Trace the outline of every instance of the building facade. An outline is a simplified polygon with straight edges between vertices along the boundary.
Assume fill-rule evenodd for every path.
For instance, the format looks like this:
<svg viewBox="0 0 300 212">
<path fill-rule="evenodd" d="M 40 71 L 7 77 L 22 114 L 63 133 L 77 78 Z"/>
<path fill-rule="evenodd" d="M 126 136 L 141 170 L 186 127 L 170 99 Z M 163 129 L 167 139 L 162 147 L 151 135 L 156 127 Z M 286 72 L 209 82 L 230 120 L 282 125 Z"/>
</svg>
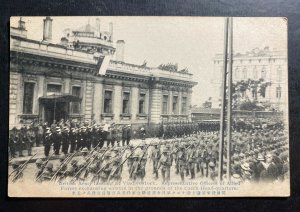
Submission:
<svg viewBox="0 0 300 212">
<path fill-rule="evenodd" d="M 283 110 L 285 108 L 288 98 L 288 94 L 287 90 L 288 86 L 287 55 L 286 51 L 272 50 L 267 47 L 263 48 L 265 49 L 260 49 L 256 48 L 249 52 L 243 53 L 235 53 L 233 56 L 233 83 L 244 80 L 245 81 L 249 79 L 256 80 L 262 79 L 263 82 L 270 83 L 270 85 L 266 87 L 265 96 L 263 97 L 257 94 L 249 94 L 250 99 L 256 97 L 258 101 L 263 102 L 267 102 L 271 104 L 275 109 L 279 110 Z M 221 87 L 223 67 L 223 54 L 218 54 L 213 58 L 214 66 L 214 78 L 212 82 L 219 88 L 217 96 L 221 97 Z M 218 101 L 214 101 L 213 107 L 218 107 L 221 103 Z"/>
<path fill-rule="evenodd" d="M 27 38 L 25 22 L 20 19 L 18 27 L 11 27 L 10 46 L 10 67 L 9 112 L 10 128 L 38 120 L 51 124 L 54 120 L 69 119 L 76 121 L 114 122 L 118 124 L 136 123 L 140 124 L 159 123 L 165 121 L 190 121 L 190 111 L 192 88 L 196 84 L 192 79 L 192 74 L 183 72 L 174 72 L 148 67 L 144 65 L 137 65 L 124 62 L 124 55 L 125 41 L 117 41 L 115 49 L 113 41 L 113 25 L 110 23 L 108 32 L 101 32 L 99 20 L 94 28 L 89 24 L 77 30 L 66 33 L 59 44 L 52 44 L 52 19 L 47 16 L 44 20 L 43 35 L 43 41 L 38 41 Z M 117 60 L 110 60 L 103 75 L 99 73 L 99 69 L 103 67 L 105 57 L 115 55 Z"/>
</svg>

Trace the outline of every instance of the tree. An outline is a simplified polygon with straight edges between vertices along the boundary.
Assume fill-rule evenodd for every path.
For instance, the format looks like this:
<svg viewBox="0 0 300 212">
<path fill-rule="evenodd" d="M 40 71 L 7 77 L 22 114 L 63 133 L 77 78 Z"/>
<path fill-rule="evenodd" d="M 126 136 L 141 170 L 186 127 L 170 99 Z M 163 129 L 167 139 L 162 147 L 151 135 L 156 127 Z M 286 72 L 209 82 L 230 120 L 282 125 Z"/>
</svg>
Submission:
<svg viewBox="0 0 300 212">
<path fill-rule="evenodd" d="M 272 84 L 270 82 L 266 82 L 265 83 L 263 79 L 256 80 L 250 79 L 246 80 L 242 80 L 232 84 L 232 88 L 233 92 L 232 95 L 233 105 L 233 109 L 250 110 L 263 110 L 267 108 L 259 104 L 258 100 L 257 102 L 258 95 L 259 95 L 264 98 L 266 93 L 266 88 Z"/>
</svg>

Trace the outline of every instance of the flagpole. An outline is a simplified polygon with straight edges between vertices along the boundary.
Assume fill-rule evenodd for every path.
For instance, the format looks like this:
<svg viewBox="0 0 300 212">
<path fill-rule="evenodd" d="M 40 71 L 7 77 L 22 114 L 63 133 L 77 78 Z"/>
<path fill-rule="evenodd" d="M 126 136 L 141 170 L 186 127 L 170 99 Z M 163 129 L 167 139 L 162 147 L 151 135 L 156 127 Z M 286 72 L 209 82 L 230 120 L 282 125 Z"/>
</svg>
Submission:
<svg viewBox="0 0 300 212">
<path fill-rule="evenodd" d="M 226 171 L 227 175 L 227 180 L 230 181 L 231 175 L 231 136 L 232 114 L 232 73 L 233 53 L 233 19 L 231 16 L 229 19 L 229 42 L 228 47 L 229 45 L 228 56 L 229 57 L 228 64 L 228 96 L 227 115 L 227 167 Z"/>
<path fill-rule="evenodd" d="M 224 115 L 225 112 L 226 84 L 227 79 L 226 81 L 227 75 L 226 77 L 227 71 L 227 58 L 228 38 L 228 17 L 225 18 L 224 29 L 224 44 L 223 63 L 223 67 L 222 86 L 222 99 L 221 110 L 220 125 L 220 129 L 219 148 L 219 156 L 218 175 L 218 181 L 220 182 L 222 181 L 223 167 L 223 161 L 224 133 L 224 121 L 225 116 Z"/>
</svg>

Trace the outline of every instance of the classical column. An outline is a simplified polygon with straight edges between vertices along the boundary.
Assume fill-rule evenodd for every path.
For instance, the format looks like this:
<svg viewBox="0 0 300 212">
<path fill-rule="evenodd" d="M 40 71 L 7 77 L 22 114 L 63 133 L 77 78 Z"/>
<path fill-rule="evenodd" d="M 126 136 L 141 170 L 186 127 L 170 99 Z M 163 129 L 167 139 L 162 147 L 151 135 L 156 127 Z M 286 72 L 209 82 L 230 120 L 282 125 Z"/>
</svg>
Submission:
<svg viewBox="0 0 300 212">
<path fill-rule="evenodd" d="M 139 88 L 136 87 L 132 87 L 131 91 L 130 100 L 130 112 L 132 116 L 131 119 L 133 121 L 135 121 L 137 117 L 136 118 L 136 114 L 138 114 L 139 110 L 138 112 L 139 103 L 138 105 L 139 101 Z"/>
<path fill-rule="evenodd" d="M 102 84 L 99 82 L 95 82 L 94 86 L 95 86 L 94 90 L 93 105 L 93 110 L 94 118 L 96 122 L 97 123 L 101 122 L 101 116 L 103 104 L 103 84 Z"/>
<path fill-rule="evenodd" d="M 119 122 L 120 120 L 120 115 L 122 112 L 123 103 L 122 100 L 122 87 L 119 85 L 114 85 L 113 103 L 113 109 L 114 119 L 112 119 L 116 122 Z"/>
<path fill-rule="evenodd" d="M 160 86 L 158 85 L 156 85 L 152 87 L 154 88 L 149 89 L 149 109 L 148 107 L 149 113 L 149 117 L 148 117 L 151 123 L 158 123 L 160 122 L 160 118 L 162 106 L 162 91 Z"/>
</svg>

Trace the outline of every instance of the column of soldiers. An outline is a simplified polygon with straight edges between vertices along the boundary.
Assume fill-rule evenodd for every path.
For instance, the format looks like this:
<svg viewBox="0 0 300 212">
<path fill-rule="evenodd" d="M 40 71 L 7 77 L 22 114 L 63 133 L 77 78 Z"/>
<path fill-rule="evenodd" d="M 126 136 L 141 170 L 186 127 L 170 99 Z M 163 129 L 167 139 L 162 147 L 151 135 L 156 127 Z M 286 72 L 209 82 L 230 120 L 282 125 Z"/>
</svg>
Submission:
<svg viewBox="0 0 300 212">
<path fill-rule="evenodd" d="M 76 128 L 60 127 L 56 127 L 54 131 L 48 128 L 46 132 L 46 137 L 45 141 L 50 140 L 49 143 L 45 142 L 45 154 L 49 155 L 49 150 L 53 142 L 53 150 L 56 155 L 61 147 L 64 153 L 60 157 L 60 164 L 56 167 L 49 161 L 44 162 L 37 159 L 37 176 L 39 182 L 61 180 L 78 180 L 89 181 L 93 183 L 105 183 L 111 181 L 119 181 L 126 176 L 133 181 L 143 181 L 149 175 L 157 180 L 161 179 L 163 182 L 167 182 L 177 175 L 183 182 L 187 177 L 193 180 L 202 178 L 213 180 L 217 180 L 217 173 L 219 149 L 219 135 L 218 131 L 211 131 L 199 129 L 199 125 L 194 125 L 193 132 L 185 134 L 181 137 L 165 138 L 164 133 L 160 139 L 157 138 L 145 143 L 135 146 L 129 143 L 129 145 L 120 147 L 113 144 L 118 141 L 109 142 L 109 146 L 102 146 L 105 139 L 98 135 L 104 132 L 105 127 L 95 126 Z M 289 178 L 288 151 L 287 134 L 278 126 L 271 130 L 263 127 L 244 130 L 242 129 L 233 131 L 232 136 L 231 163 L 231 179 L 249 182 L 273 182 L 277 180 L 283 180 Z M 223 177 L 227 179 L 226 166 L 226 150 L 225 148 Z M 66 151 L 65 140 L 68 140 L 70 145 L 69 152 Z M 151 164 L 152 172 L 146 168 L 147 164 Z M 76 150 L 83 154 L 80 156 L 75 156 Z M 76 137 L 76 141 L 72 141 L 72 136 Z M 65 138 L 64 132 L 70 136 Z M 123 137 L 125 129 L 122 133 L 122 141 Z M 13 165 L 16 169 L 19 165 Z M 54 143 L 60 141 L 62 143 Z"/>
</svg>

